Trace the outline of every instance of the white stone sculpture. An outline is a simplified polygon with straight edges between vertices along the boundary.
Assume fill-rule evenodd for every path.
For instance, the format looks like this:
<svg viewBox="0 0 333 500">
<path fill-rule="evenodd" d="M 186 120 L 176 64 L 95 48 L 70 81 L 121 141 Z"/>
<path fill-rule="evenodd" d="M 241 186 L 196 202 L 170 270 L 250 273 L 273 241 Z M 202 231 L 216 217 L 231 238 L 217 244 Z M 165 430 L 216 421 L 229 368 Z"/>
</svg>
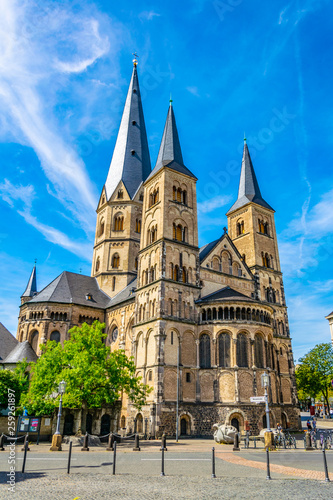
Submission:
<svg viewBox="0 0 333 500">
<path fill-rule="evenodd" d="M 214 433 L 214 439 L 217 443 L 222 444 L 222 443 L 227 444 L 233 444 L 235 435 L 238 432 L 236 428 L 230 425 L 224 424 L 214 424 L 212 429 L 216 429 Z"/>
</svg>

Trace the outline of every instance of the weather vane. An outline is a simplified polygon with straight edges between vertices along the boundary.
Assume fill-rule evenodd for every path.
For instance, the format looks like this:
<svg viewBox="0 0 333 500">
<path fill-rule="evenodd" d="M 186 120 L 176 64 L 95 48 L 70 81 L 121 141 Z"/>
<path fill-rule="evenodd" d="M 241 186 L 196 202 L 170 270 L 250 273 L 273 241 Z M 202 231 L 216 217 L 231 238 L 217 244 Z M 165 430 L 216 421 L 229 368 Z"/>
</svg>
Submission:
<svg viewBox="0 0 333 500">
<path fill-rule="evenodd" d="M 134 56 L 133 63 L 134 66 L 136 67 L 138 63 L 137 58 L 139 57 L 136 51 L 132 54 Z"/>
</svg>

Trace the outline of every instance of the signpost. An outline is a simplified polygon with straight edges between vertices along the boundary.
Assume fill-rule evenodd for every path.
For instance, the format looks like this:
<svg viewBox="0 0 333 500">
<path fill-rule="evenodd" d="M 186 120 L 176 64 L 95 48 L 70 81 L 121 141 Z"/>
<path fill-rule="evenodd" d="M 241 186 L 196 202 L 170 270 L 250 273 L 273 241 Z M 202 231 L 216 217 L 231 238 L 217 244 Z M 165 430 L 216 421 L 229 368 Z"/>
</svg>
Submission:
<svg viewBox="0 0 333 500">
<path fill-rule="evenodd" d="M 259 404 L 260 403 L 265 403 L 266 401 L 266 400 L 265 396 L 257 396 L 253 397 L 250 397 L 250 401 L 253 403 Z"/>
</svg>

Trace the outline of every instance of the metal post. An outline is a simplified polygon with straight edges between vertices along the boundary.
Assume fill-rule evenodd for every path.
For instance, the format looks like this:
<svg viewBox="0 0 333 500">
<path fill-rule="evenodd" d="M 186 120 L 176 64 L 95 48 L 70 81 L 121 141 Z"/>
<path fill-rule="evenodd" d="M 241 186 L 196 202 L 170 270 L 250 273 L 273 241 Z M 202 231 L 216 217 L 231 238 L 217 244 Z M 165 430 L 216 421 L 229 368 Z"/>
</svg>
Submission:
<svg viewBox="0 0 333 500">
<path fill-rule="evenodd" d="M 57 425 L 55 434 L 58 435 L 60 434 L 60 422 L 62 411 L 62 393 L 60 396 L 59 408 L 57 418 Z"/>
<path fill-rule="evenodd" d="M 213 446 L 212 451 L 212 476 L 210 477 L 215 478 L 216 478 L 215 469 L 215 449 Z"/>
<path fill-rule="evenodd" d="M 271 480 L 270 471 L 269 455 L 269 451 L 267 447 L 266 449 L 266 453 L 267 467 L 267 475 L 266 479 L 269 480 Z"/>
<path fill-rule="evenodd" d="M 324 461 L 325 477 L 325 482 L 330 482 L 329 476 L 328 473 L 327 462 L 326 457 L 325 448 L 323 448 L 323 457 Z"/>
<path fill-rule="evenodd" d="M 164 476 L 165 476 L 164 469 L 164 447 L 162 447 L 162 459 L 161 470 L 161 474 L 159 475 Z"/>
<path fill-rule="evenodd" d="M 176 413 L 176 442 L 178 442 L 179 428 L 178 429 L 179 423 L 178 424 L 179 407 L 179 366 L 180 358 L 179 360 L 180 355 L 180 351 L 179 340 L 178 341 L 177 361 L 177 394 Z"/>
<path fill-rule="evenodd" d="M 256 438 L 254 435 L 254 447 L 256 450 Z"/>
<path fill-rule="evenodd" d="M 2 433 L 0 437 L 0 451 L 4 451 L 4 434 Z"/>
<path fill-rule="evenodd" d="M 71 459 L 72 449 L 72 443 L 73 445 L 72 441 L 70 441 L 69 446 L 69 448 L 68 462 L 67 471 L 68 475 L 70 472 Z"/>
<path fill-rule="evenodd" d="M 267 431 L 270 432 L 271 432 L 270 423 L 269 409 L 268 398 L 267 386 L 265 386 L 265 399 L 266 413 L 266 417 Z"/>
<path fill-rule="evenodd" d="M 28 449 L 28 440 L 26 440 L 25 443 L 24 450 L 24 454 L 22 468 L 22 473 L 26 472 L 25 471 L 26 458 Z"/>
<path fill-rule="evenodd" d="M 113 475 L 115 475 L 116 469 L 116 452 L 117 442 L 115 439 L 113 447 L 114 446 L 113 463 Z"/>
</svg>

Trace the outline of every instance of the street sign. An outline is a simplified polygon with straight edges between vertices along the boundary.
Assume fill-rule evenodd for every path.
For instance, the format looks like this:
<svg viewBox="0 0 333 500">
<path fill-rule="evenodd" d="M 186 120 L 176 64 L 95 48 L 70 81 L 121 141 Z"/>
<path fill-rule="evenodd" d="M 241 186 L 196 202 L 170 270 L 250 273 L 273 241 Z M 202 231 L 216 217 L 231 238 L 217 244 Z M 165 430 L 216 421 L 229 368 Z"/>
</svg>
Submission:
<svg viewBox="0 0 333 500">
<path fill-rule="evenodd" d="M 250 401 L 253 403 L 258 403 L 256 404 L 260 403 L 265 402 L 265 396 L 259 396 L 257 397 L 250 397 Z"/>
</svg>

